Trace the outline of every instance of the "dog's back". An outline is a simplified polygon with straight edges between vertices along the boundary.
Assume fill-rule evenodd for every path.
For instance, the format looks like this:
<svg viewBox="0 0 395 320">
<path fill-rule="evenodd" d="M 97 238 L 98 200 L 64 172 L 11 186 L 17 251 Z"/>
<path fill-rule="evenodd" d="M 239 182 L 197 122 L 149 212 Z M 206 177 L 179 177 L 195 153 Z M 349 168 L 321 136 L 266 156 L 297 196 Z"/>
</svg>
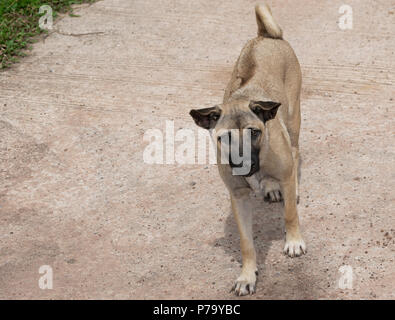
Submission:
<svg viewBox="0 0 395 320">
<path fill-rule="evenodd" d="M 268 100 L 277 101 L 281 103 L 279 115 L 283 120 L 289 131 L 293 145 L 297 144 L 299 134 L 300 118 L 300 106 L 301 72 L 298 60 L 292 48 L 287 41 L 283 40 L 283 34 L 281 29 L 273 18 L 270 9 L 267 5 L 256 5 L 255 10 L 258 28 L 258 36 L 247 43 L 242 50 L 234 68 L 231 79 L 226 89 L 223 102 L 227 102 L 232 95 L 245 95 L 255 100 Z"/>
</svg>

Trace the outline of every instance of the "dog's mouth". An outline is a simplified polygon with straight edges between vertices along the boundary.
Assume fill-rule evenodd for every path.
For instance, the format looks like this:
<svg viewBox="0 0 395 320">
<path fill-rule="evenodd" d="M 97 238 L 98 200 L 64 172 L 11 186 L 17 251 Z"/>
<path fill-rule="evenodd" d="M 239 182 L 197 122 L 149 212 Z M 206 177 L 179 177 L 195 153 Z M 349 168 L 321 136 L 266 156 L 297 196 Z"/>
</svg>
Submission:
<svg viewBox="0 0 395 320">
<path fill-rule="evenodd" d="M 254 174 L 259 171 L 259 163 L 255 162 L 250 163 L 252 164 L 246 164 L 242 163 L 238 165 L 230 164 L 232 168 L 232 175 L 237 176 L 247 177 L 251 177 Z M 249 167 L 249 171 L 247 171 L 248 169 Z"/>
<path fill-rule="evenodd" d="M 241 162 L 237 164 L 233 163 L 232 158 L 233 157 L 229 157 L 229 163 L 232 169 L 232 175 L 237 176 L 247 177 L 251 177 L 254 174 L 260 170 L 260 168 L 259 149 L 253 149 L 251 155 L 251 157 L 245 158 L 243 158 Z"/>
</svg>

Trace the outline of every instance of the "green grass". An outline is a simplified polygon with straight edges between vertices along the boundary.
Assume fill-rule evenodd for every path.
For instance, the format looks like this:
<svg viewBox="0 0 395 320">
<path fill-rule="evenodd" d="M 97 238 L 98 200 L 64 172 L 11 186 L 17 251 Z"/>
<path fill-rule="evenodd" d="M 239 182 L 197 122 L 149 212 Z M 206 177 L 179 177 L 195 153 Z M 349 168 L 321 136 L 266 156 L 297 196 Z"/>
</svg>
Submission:
<svg viewBox="0 0 395 320">
<path fill-rule="evenodd" d="M 90 3 L 96 0 L 49 0 L 45 1 L 41 0 L 0 0 L 0 69 L 6 68 L 18 60 L 18 57 L 26 55 L 26 49 L 29 49 L 34 36 L 47 32 L 39 28 L 39 21 L 41 14 L 39 14 L 39 8 L 43 5 L 48 5 L 52 8 L 54 19 L 58 13 L 62 13 L 69 12 L 70 16 L 77 16 L 72 13 L 71 4 Z"/>
</svg>

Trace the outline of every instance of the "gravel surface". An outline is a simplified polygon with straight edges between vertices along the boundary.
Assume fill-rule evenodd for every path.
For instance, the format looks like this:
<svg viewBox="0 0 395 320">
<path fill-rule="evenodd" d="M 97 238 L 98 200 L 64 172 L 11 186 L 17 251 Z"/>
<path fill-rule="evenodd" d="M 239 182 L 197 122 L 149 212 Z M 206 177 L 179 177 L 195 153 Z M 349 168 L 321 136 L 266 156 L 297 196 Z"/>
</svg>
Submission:
<svg viewBox="0 0 395 320">
<path fill-rule="evenodd" d="M 176 130 L 183 128 L 197 129 L 188 113 L 191 108 L 209 107 L 220 103 L 235 60 L 246 41 L 256 35 L 254 1 L 245 0 L 191 1 L 103 0 L 91 5 L 78 6 L 75 12 L 80 18 L 65 16 L 56 22 L 54 32 L 34 45 L 33 51 L 18 64 L 0 74 L 0 298 L 22 299 L 117 298 L 122 299 L 181 298 L 234 299 L 230 289 L 240 270 L 239 238 L 230 208 L 229 196 L 213 164 L 175 164 L 155 165 L 144 163 L 143 152 L 148 144 L 142 137 L 149 128 L 165 129 L 166 120 L 174 121 Z M 337 25 L 343 1 L 284 0 L 270 3 L 274 15 L 299 58 L 303 73 L 301 151 L 302 161 L 299 213 L 308 254 L 294 260 L 283 255 L 284 233 L 281 204 L 267 204 L 257 198 L 254 224 L 259 272 L 256 294 L 239 299 L 394 299 L 395 276 L 394 143 L 394 88 L 395 80 L 394 1 L 347 1 L 353 10 L 353 30 L 342 30 Z M 53 269 L 53 290 L 39 288 L 39 267 L 47 264 Z M 352 288 L 339 288 L 342 266 L 353 270 Z"/>
</svg>

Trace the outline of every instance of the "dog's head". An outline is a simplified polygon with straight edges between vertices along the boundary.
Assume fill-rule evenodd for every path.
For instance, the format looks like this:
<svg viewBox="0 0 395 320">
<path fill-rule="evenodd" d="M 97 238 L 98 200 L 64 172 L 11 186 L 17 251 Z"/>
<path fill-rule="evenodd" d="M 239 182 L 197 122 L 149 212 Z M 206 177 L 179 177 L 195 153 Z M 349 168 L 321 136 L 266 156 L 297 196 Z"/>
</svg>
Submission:
<svg viewBox="0 0 395 320">
<path fill-rule="evenodd" d="M 217 150 L 221 155 L 221 163 L 229 164 L 234 169 L 233 174 L 249 177 L 255 173 L 260 169 L 259 153 L 264 139 L 264 129 L 267 121 L 275 118 L 278 109 L 281 104 L 273 101 L 250 101 L 246 99 L 236 99 L 228 103 L 208 108 L 191 110 L 190 114 L 198 126 L 209 130 L 214 129 L 212 132 L 213 139 L 217 142 Z"/>
</svg>

